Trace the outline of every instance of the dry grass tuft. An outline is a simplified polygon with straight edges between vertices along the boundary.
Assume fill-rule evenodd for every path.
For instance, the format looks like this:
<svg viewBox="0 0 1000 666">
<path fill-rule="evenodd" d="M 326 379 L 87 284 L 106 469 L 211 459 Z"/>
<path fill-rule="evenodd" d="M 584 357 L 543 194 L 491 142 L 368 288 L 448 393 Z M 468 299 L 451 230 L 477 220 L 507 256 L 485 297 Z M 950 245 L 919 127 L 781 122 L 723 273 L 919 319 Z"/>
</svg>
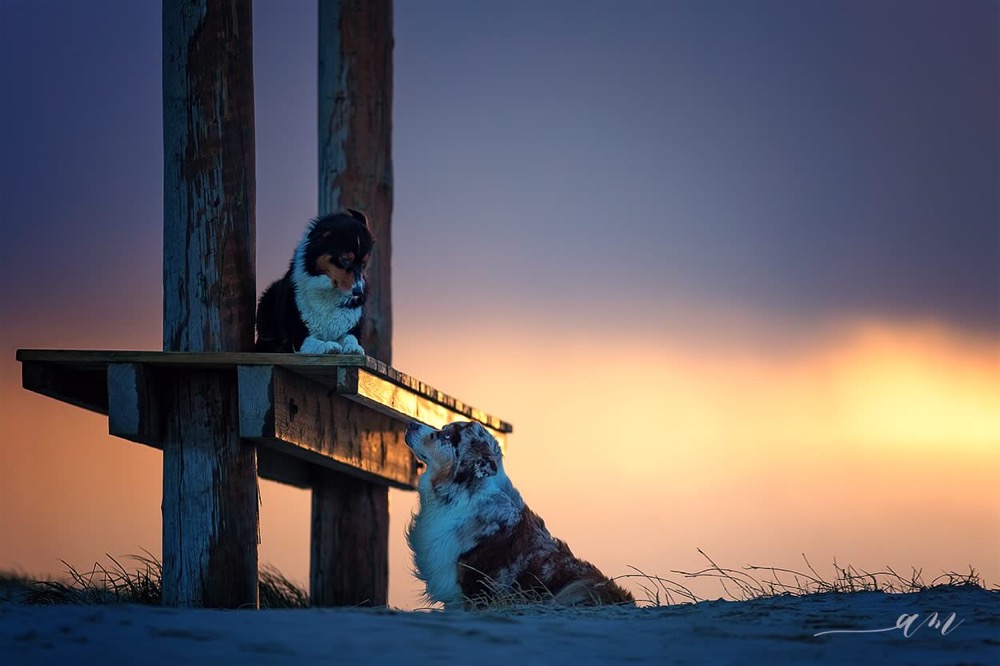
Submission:
<svg viewBox="0 0 1000 666">
<path fill-rule="evenodd" d="M 89 571 L 82 572 L 64 561 L 67 571 L 67 580 L 35 580 L 18 573 L 0 573 L 0 590 L 7 590 L 3 596 L 12 601 L 32 605 L 76 604 L 81 605 L 108 604 L 125 604 L 162 605 L 162 566 L 159 560 L 146 551 L 144 555 L 131 555 L 126 558 L 137 563 L 137 567 L 129 569 L 111 555 L 107 555 L 110 567 L 96 562 Z M 310 606 L 308 593 L 287 579 L 274 566 L 264 565 L 259 574 L 260 608 L 305 608 Z"/>
<path fill-rule="evenodd" d="M 747 565 L 740 569 L 721 567 L 702 550 L 697 550 L 709 565 L 695 572 L 672 570 L 679 580 L 649 574 L 633 566 L 628 567 L 635 572 L 611 578 L 617 582 L 628 580 L 642 593 L 635 594 L 637 607 L 644 608 L 672 606 L 719 599 L 734 601 L 745 601 L 783 596 L 800 596 L 828 593 L 879 592 L 890 594 L 910 593 L 945 587 L 967 587 L 987 589 L 979 573 L 971 567 L 967 573 L 945 572 L 925 582 L 922 570 L 913 568 L 908 575 L 902 575 L 889 566 L 883 571 L 870 572 L 851 566 L 843 567 L 834 562 L 835 577 L 826 581 L 803 554 L 804 572 L 785 568 Z M 483 593 L 464 599 L 464 607 L 469 610 L 513 614 L 578 613 L 606 612 L 612 606 L 582 607 L 569 607 L 558 603 L 557 597 L 542 585 L 532 589 L 509 588 L 483 574 Z M 722 588 L 722 595 L 712 598 L 699 596 L 684 581 L 715 579 Z M 440 610 L 436 606 L 419 610 Z M 612 608 L 633 608 L 629 606 L 615 606 Z"/>
<path fill-rule="evenodd" d="M 739 569 L 721 567 L 702 550 L 697 549 L 710 565 L 701 570 L 693 572 L 675 570 L 671 572 L 687 579 L 716 579 L 724 591 L 721 598 L 736 601 L 743 601 L 781 596 L 799 596 L 824 593 L 881 592 L 893 594 L 918 592 L 937 587 L 974 587 L 986 589 L 980 574 L 970 567 L 969 573 L 945 572 L 925 583 L 921 569 L 913 568 L 908 575 L 901 575 L 889 566 L 883 571 L 870 572 L 851 566 L 842 567 L 834 561 L 835 578 L 828 580 L 821 576 L 803 554 L 805 572 L 784 568 L 749 565 Z M 706 600 L 692 592 L 689 587 L 677 581 L 650 575 L 632 567 L 637 573 L 620 576 L 615 579 L 636 579 L 645 596 L 639 604 L 652 607 L 684 603 L 695 603 Z"/>
<path fill-rule="evenodd" d="M 483 574 L 481 584 L 485 589 L 479 594 L 464 599 L 464 605 L 468 610 L 515 611 L 527 608 L 535 608 L 551 606 L 555 605 L 555 595 L 540 582 L 538 588 L 523 589 L 517 584 L 512 588 L 500 584 L 490 577 Z"/>
<path fill-rule="evenodd" d="M 481 584 L 484 589 L 480 594 L 465 597 L 462 604 L 467 610 L 497 612 L 509 614 L 518 614 L 529 613 L 534 614 L 551 612 L 561 614 L 572 613 L 587 613 L 595 610 L 616 607 L 632 608 L 631 604 L 597 605 L 569 605 L 540 581 L 536 579 L 537 585 L 527 589 L 515 583 L 513 587 L 501 584 L 477 569 L 471 569 L 481 575 Z"/>
<path fill-rule="evenodd" d="M 922 570 L 914 568 L 904 576 L 888 566 L 885 570 L 870 572 L 851 566 L 842 567 L 834 561 L 834 578 L 826 581 L 803 554 L 804 570 L 748 565 L 738 570 L 720 566 L 699 548 L 709 566 L 694 572 L 674 570 L 670 572 L 685 581 L 708 579 L 717 580 L 722 589 L 721 599 L 743 601 L 776 597 L 831 593 L 878 592 L 893 594 L 919 592 L 935 588 L 950 587 L 987 589 L 979 573 L 971 566 L 967 573 L 945 572 L 925 582 Z M 129 570 L 117 559 L 109 555 L 110 567 L 96 562 L 89 571 L 82 572 L 67 563 L 67 580 L 38 580 L 19 572 L 0 572 L 0 601 L 38 605 L 65 604 L 130 604 L 161 605 L 162 565 L 153 555 L 147 552 L 126 557 L 139 565 Z M 466 609 L 511 614 L 565 613 L 585 614 L 632 606 L 568 607 L 559 603 L 555 595 L 543 585 L 531 589 L 509 588 L 485 576 L 483 593 L 464 599 Z M 685 582 L 648 574 L 635 567 L 629 567 L 635 572 L 612 579 L 617 581 L 630 580 L 645 595 L 636 595 L 639 607 L 657 607 L 696 603 L 709 600 L 694 593 Z M 272 565 L 264 565 L 259 574 L 259 596 L 261 609 L 308 608 L 310 604 L 308 593 L 285 577 Z M 992 588 L 1000 593 L 1000 585 Z"/>
<path fill-rule="evenodd" d="M 298 608 L 310 608 L 310 598 L 307 592 L 289 580 L 272 565 L 268 564 L 261 567 L 259 574 L 259 604 L 261 609 Z"/>
<path fill-rule="evenodd" d="M 157 605 L 161 604 L 160 583 L 162 573 L 160 562 L 148 552 L 144 555 L 132 555 L 127 557 L 141 566 L 130 571 L 115 558 L 107 554 L 112 566 L 107 567 L 95 562 L 91 570 L 82 572 L 63 561 L 67 569 L 68 581 L 41 580 L 32 582 L 27 586 L 22 602 L 32 605 L 75 604 L 134 604 Z"/>
</svg>

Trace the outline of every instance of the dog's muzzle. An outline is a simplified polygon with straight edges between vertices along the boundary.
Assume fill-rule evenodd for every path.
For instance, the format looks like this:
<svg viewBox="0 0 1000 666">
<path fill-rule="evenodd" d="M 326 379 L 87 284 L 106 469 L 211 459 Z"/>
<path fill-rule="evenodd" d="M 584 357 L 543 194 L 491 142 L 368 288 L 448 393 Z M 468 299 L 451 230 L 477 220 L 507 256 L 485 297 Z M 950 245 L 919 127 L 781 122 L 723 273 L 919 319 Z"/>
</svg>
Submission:
<svg viewBox="0 0 1000 666">
<path fill-rule="evenodd" d="M 407 445 L 419 458 L 423 458 L 423 443 L 426 437 L 434 431 L 434 429 L 416 421 L 411 421 L 408 426 L 405 433 L 404 439 Z"/>
</svg>

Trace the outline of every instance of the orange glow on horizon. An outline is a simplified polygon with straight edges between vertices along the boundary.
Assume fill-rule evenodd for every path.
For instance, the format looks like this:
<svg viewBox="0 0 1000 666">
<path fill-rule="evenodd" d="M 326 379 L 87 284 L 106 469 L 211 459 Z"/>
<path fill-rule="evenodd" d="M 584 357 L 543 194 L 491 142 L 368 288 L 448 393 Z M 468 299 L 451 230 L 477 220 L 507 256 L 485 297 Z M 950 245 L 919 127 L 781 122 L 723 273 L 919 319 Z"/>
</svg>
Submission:
<svg viewBox="0 0 1000 666">
<path fill-rule="evenodd" d="M 960 569 L 972 564 L 992 582 L 1000 577 L 1000 438 L 1000 347 L 961 338 L 942 329 L 861 323 L 829 333 L 790 352 L 715 344 L 708 335 L 701 342 L 617 338 L 609 354 L 602 340 L 570 339 L 559 346 L 536 345 L 523 330 L 491 329 L 489 344 L 483 331 L 460 333 L 442 343 L 439 334 L 418 335 L 405 347 L 420 350 L 419 357 L 400 357 L 399 368 L 445 385 L 515 423 L 505 467 L 528 502 L 545 517 L 551 529 L 585 557 L 618 575 L 632 565 L 654 572 L 678 568 L 700 568 L 699 546 L 726 563 L 800 566 L 802 552 L 822 571 L 836 559 L 877 570 L 886 565 Z M 547 329 L 546 341 L 560 338 Z M 434 344 L 449 351 L 434 355 Z"/>
<path fill-rule="evenodd" d="M 572 337 L 555 346 L 508 327 L 449 332 L 450 337 L 409 325 L 395 340 L 396 367 L 514 424 L 504 464 L 514 483 L 555 534 L 610 575 L 626 574 L 632 565 L 654 574 L 702 568 L 699 546 L 724 566 L 758 565 L 800 567 L 803 552 L 822 573 L 834 561 L 869 569 L 923 567 L 929 574 L 975 566 L 990 585 L 1000 581 L 1000 348 L 996 343 L 964 339 L 943 329 L 861 322 L 788 351 L 739 347 L 703 339 L 616 338 Z M 105 419 L 21 390 L 5 380 L 2 397 L 8 432 L 0 463 L 14 473 L 0 490 L 0 570 L 18 566 L 33 573 L 60 573 L 59 558 L 84 568 L 97 558 L 159 549 L 159 452 L 108 437 Z M 309 497 L 306 491 L 262 484 L 262 562 L 272 562 L 295 582 L 308 580 Z M 414 493 L 391 492 L 390 602 L 405 609 L 422 605 L 402 532 L 416 501 Z M 546 328 L 543 341 L 560 340 L 559 332 Z"/>
<path fill-rule="evenodd" d="M 969 349 L 959 349 L 951 341 L 939 334 L 901 336 L 885 329 L 872 327 L 861 332 L 858 343 L 858 355 L 843 370 L 841 391 L 846 429 L 856 437 L 877 442 L 886 447 L 934 447 L 949 441 L 969 452 L 994 453 L 1000 441 L 1000 351 L 983 349 L 970 359 Z"/>
</svg>

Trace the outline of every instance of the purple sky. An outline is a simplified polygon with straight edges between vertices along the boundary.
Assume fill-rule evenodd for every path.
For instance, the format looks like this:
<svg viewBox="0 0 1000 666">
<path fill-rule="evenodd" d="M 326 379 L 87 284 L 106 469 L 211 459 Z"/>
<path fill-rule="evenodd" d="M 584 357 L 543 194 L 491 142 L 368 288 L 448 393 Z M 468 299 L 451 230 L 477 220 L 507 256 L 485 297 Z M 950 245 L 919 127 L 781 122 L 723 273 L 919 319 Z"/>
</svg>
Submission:
<svg viewBox="0 0 1000 666">
<path fill-rule="evenodd" d="M 397 2 L 394 122 L 395 212 L 394 296 L 399 326 L 412 316 L 442 317 L 459 301 L 486 317 L 522 312 L 589 322 L 597 306 L 609 317 L 627 317 L 645 303 L 634 323 L 656 330 L 658 318 L 696 306 L 704 310 L 748 309 L 777 321 L 873 317 L 938 321 L 968 332 L 995 335 L 1000 324 L 998 6 L 994 1 L 870 2 L 466 2 Z M 154 348 L 158 343 L 161 289 L 162 151 L 160 85 L 160 2 L 126 0 L 94 2 L 3 0 L 0 4 L 0 189 L 0 320 L 25 322 L 56 309 L 81 325 L 103 320 L 140 327 Z M 258 191 L 258 290 L 282 272 L 305 223 L 315 212 L 315 2 L 256 1 L 255 7 Z"/>
</svg>

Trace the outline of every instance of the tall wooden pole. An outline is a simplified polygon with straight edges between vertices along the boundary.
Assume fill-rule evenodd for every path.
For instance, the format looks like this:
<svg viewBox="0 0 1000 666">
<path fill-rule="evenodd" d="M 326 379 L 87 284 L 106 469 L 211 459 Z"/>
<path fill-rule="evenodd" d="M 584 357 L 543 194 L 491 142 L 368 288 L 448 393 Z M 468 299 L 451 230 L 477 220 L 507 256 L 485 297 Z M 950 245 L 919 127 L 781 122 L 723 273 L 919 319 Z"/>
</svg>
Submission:
<svg viewBox="0 0 1000 666">
<path fill-rule="evenodd" d="M 251 0 L 163 0 L 164 230 L 164 351 L 233 352 L 253 350 L 255 297 L 255 164 Z M 237 381 L 233 371 L 204 370 L 177 373 L 165 378 L 163 525 L 163 603 L 170 606 L 257 607 L 258 529 L 259 514 L 255 447 L 239 440 Z"/>
<path fill-rule="evenodd" d="M 393 174 L 391 156 L 392 80 L 392 0 L 319 0 L 318 124 L 319 214 L 325 214 L 347 207 L 363 210 L 368 216 L 377 242 L 368 271 L 370 289 L 364 312 L 365 322 L 360 342 L 368 354 L 391 365 L 392 319 L 390 271 L 392 247 L 391 227 Z"/>
<path fill-rule="evenodd" d="M 391 364 L 392 311 L 390 290 L 392 186 L 391 138 L 392 98 L 392 0 L 319 0 L 318 18 L 319 72 L 318 76 L 319 126 L 319 211 L 322 215 L 348 206 L 366 212 L 377 240 L 369 271 L 369 292 L 360 342 L 369 355 Z M 388 587 L 388 488 L 335 474 L 327 474 L 313 484 L 312 539 L 310 587 L 314 605 L 386 605 Z"/>
</svg>

